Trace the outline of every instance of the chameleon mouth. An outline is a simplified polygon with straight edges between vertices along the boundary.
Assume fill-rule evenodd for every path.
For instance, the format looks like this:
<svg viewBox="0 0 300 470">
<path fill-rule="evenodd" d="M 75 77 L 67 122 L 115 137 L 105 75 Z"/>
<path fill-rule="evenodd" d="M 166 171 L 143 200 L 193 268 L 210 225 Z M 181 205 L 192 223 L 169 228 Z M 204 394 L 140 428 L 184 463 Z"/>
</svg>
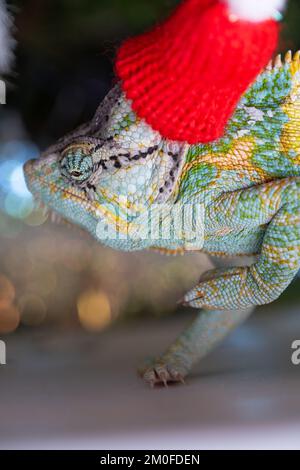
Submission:
<svg viewBox="0 0 300 470">
<path fill-rule="evenodd" d="M 42 212 L 46 220 L 50 221 L 53 224 L 66 227 L 73 232 L 81 236 L 88 237 L 92 237 L 89 233 L 81 227 L 76 225 L 66 218 L 64 217 L 54 210 L 53 210 L 48 207 L 38 198 L 34 195 L 34 210 L 38 210 Z"/>
<path fill-rule="evenodd" d="M 35 196 L 34 197 L 34 210 L 39 211 L 41 211 L 44 217 L 52 223 L 60 225 L 64 225 L 73 226 L 67 219 L 63 217 L 57 212 L 53 210 L 48 207 L 39 199 Z"/>
</svg>

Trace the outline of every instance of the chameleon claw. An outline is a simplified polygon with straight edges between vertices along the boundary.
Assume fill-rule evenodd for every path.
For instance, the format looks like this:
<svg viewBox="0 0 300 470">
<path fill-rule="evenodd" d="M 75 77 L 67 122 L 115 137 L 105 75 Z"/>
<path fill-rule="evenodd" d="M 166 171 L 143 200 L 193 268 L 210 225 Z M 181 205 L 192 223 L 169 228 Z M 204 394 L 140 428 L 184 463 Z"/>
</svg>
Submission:
<svg viewBox="0 0 300 470">
<path fill-rule="evenodd" d="M 186 381 L 184 379 L 182 375 L 181 377 L 180 373 L 176 378 L 178 379 L 178 382 L 179 380 L 181 384 L 186 385 Z"/>
<path fill-rule="evenodd" d="M 186 385 L 186 383 L 184 379 L 184 376 L 179 372 L 174 372 L 172 373 L 171 374 L 171 375 L 174 381 L 179 382 L 184 385 Z"/>
<path fill-rule="evenodd" d="M 151 388 L 154 388 L 154 386 L 156 382 L 156 378 L 155 374 L 153 370 L 149 370 L 145 372 L 143 376 L 145 381 L 149 384 Z"/>
<path fill-rule="evenodd" d="M 180 365 L 170 364 L 168 362 L 158 358 L 157 363 L 154 359 L 152 367 L 143 367 L 138 370 L 139 374 L 149 386 L 153 389 L 156 385 L 161 386 L 168 388 L 170 383 L 180 383 L 185 385 L 184 377 L 185 373 Z"/>
<path fill-rule="evenodd" d="M 160 381 L 161 379 L 163 383 L 165 388 L 168 388 L 168 381 L 167 374 L 163 373 L 159 375 L 160 379 Z"/>
<path fill-rule="evenodd" d="M 191 303 L 197 301 L 198 301 L 203 298 L 204 298 L 204 295 L 200 296 L 201 295 L 197 295 L 197 296 L 192 298 L 185 296 L 178 301 L 177 300 L 177 305 L 179 305 L 185 307 L 191 307 Z"/>
<path fill-rule="evenodd" d="M 195 289 L 185 295 L 178 303 L 179 304 L 184 307 L 190 307 L 195 308 L 199 307 L 195 304 L 198 302 L 199 302 L 199 306 L 202 299 L 204 299 L 204 294 L 199 292 L 198 294 L 195 290 Z"/>
</svg>

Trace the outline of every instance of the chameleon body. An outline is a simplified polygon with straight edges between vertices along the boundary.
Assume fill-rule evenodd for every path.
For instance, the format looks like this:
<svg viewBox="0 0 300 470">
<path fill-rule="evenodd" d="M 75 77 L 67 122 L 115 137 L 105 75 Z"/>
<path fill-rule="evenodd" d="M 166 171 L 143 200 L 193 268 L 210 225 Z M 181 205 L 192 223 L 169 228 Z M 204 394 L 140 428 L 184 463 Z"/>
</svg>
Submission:
<svg viewBox="0 0 300 470">
<path fill-rule="evenodd" d="M 282 63 L 280 56 L 262 72 L 242 98 L 221 139 L 209 144 L 189 145 L 182 142 L 167 141 L 154 131 L 132 111 L 130 103 L 117 85 L 100 106 L 92 120 L 57 142 L 36 160 L 28 162 L 25 167 L 27 183 L 32 193 L 48 207 L 89 232 L 102 243 L 121 250 L 138 250 L 154 248 L 164 253 L 180 253 L 190 250 L 201 250 L 216 256 L 255 255 L 253 265 L 210 271 L 201 278 L 198 285 L 185 295 L 182 303 L 201 310 L 193 323 L 163 355 L 141 369 L 142 376 L 151 384 L 173 381 L 182 381 L 194 364 L 205 355 L 236 326 L 248 316 L 253 306 L 271 302 L 278 298 L 297 274 L 299 267 L 300 217 L 300 52 L 293 55 L 289 52 Z M 203 211 L 193 213 L 192 219 L 194 239 L 189 239 L 190 228 L 179 232 L 172 224 L 167 234 L 161 228 L 160 235 L 155 241 L 149 234 L 148 215 L 152 208 L 164 207 L 160 221 L 171 219 L 171 214 L 188 205 Z M 146 237 L 137 236 L 145 228 Z"/>
</svg>

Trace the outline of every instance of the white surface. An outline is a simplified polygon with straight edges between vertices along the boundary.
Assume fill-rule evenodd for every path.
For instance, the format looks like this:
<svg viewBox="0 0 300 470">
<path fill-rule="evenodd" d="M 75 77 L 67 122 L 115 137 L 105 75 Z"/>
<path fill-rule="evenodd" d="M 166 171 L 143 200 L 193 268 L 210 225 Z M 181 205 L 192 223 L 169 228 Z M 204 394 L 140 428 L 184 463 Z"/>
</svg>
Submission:
<svg viewBox="0 0 300 470">
<path fill-rule="evenodd" d="M 293 366 L 290 362 L 292 341 L 300 338 L 300 324 L 298 311 L 267 315 L 260 310 L 245 325 L 241 327 L 217 350 L 197 367 L 187 385 L 151 390 L 135 375 L 135 367 L 148 355 L 161 351 L 177 334 L 188 320 L 187 316 L 138 323 L 116 328 L 101 335 L 90 335 L 79 332 L 73 334 L 36 330 L 34 336 L 23 333 L 7 338 L 7 366 L 0 366 L 0 449 L 52 448 L 61 449 L 157 449 L 300 448 L 300 366 Z"/>
</svg>

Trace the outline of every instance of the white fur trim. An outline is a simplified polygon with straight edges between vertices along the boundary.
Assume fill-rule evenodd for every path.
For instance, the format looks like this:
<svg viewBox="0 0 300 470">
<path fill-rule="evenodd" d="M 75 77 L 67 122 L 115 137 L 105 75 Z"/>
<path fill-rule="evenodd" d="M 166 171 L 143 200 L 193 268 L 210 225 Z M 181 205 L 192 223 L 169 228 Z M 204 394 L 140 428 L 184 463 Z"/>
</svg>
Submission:
<svg viewBox="0 0 300 470">
<path fill-rule="evenodd" d="M 275 16 L 276 12 L 281 11 L 284 9 L 287 0 L 224 0 L 227 4 L 231 13 L 241 19 L 246 20 L 257 22 L 263 21 L 271 18 Z"/>
</svg>

